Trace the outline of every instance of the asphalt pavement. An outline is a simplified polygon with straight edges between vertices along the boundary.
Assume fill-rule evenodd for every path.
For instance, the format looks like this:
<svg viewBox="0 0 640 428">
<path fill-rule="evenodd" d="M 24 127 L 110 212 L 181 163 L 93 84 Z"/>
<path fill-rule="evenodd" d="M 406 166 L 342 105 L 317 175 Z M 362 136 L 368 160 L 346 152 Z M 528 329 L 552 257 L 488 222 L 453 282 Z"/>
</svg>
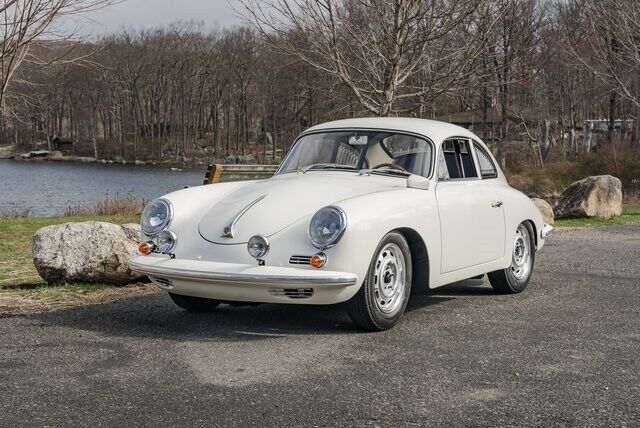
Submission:
<svg viewBox="0 0 640 428">
<path fill-rule="evenodd" d="M 524 294 L 506 296 L 494 294 L 486 280 L 472 280 L 414 296 L 403 320 L 395 329 L 381 333 L 363 333 L 356 331 L 340 308 L 269 305 L 235 308 L 225 306 L 213 314 L 190 314 L 177 309 L 164 293 L 42 314 L 0 319 L 0 426 L 517 426 L 640 426 L 640 226 L 621 226 L 596 229 L 559 232 L 537 256 L 533 279 Z"/>
</svg>

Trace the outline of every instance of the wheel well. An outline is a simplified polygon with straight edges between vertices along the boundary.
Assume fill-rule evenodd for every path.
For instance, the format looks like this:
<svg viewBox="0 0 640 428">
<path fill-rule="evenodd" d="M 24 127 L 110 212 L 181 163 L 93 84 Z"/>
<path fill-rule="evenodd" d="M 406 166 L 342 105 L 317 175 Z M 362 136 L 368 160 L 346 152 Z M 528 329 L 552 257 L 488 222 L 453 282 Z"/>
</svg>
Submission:
<svg viewBox="0 0 640 428">
<path fill-rule="evenodd" d="M 410 228 L 401 228 L 394 230 L 397 232 L 402 234 L 407 241 L 411 252 L 412 262 L 412 289 L 418 289 L 422 288 L 429 289 L 429 261 L 428 252 L 424 241 L 418 232 Z"/>
<path fill-rule="evenodd" d="M 537 251 L 538 243 L 538 232 L 536 228 L 535 223 L 531 220 L 526 220 L 522 223 L 528 223 L 531 228 L 533 232 L 534 245 Z"/>
</svg>

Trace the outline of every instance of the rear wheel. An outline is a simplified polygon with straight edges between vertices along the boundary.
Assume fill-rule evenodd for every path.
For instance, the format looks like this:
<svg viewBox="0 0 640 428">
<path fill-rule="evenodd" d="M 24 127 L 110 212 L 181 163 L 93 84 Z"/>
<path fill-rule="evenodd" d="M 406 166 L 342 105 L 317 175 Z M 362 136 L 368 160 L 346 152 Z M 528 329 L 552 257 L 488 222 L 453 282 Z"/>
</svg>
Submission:
<svg viewBox="0 0 640 428">
<path fill-rule="evenodd" d="M 392 232 L 384 237 L 376 249 L 365 280 L 357 294 L 347 303 L 350 316 L 356 325 L 367 331 L 380 331 L 392 328 L 398 321 L 404 312 L 409 298 L 412 278 L 412 266 L 410 249 L 404 237 L 400 233 Z"/>
<path fill-rule="evenodd" d="M 191 312 L 208 312 L 212 311 L 222 302 L 218 300 L 209 299 L 190 296 L 186 296 L 172 293 L 169 293 L 169 295 L 175 304 L 185 310 Z"/>
<path fill-rule="evenodd" d="M 533 229 L 529 223 L 521 223 L 516 230 L 513 243 L 512 252 L 512 260 L 511 264 L 508 268 L 501 270 L 492 272 L 488 274 L 489 280 L 494 290 L 500 293 L 509 294 L 518 293 L 524 290 L 527 286 L 530 280 L 533 269 L 535 258 L 535 246 Z"/>
</svg>

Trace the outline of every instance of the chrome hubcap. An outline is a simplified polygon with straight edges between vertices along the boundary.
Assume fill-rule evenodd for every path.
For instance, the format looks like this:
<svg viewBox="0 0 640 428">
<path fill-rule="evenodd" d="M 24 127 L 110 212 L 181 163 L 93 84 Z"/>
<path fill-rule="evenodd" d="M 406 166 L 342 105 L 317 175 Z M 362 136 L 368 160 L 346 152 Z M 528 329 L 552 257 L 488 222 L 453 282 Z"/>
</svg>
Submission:
<svg viewBox="0 0 640 428">
<path fill-rule="evenodd" d="M 531 247 L 529 233 L 528 229 L 524 225 L 520 225 L 516 231 L 513 249 L 511 269 L 513 275 L 517 280 L 521 280 L 527 277 L 531 268 Z"/>
<path fill-rule="evenodd" d="M 378 255 L 375 265 L 374 280 L 374 291 L 376 304 L 380 311 L 388 315 L 393 315 L 397 313 L 403 301 L 406 287 L 405 280 L 405 262 L 403 253 L 397 245 L 390 243 L 385 245 Z"/>
</svg>

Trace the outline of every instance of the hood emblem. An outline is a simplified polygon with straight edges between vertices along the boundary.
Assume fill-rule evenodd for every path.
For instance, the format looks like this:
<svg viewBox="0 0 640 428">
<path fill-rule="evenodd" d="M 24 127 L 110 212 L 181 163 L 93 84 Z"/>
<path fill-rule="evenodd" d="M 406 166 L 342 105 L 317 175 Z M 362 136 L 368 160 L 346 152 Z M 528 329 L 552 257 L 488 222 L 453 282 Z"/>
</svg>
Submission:
<svg viewBox="0 0 640 428">
<path fill-rule="evenodd" d="M 219 237 L 230 238 L 235 238 L 235 226 L 237 222 L 248 210 L 259 202 L 268 195 L 265 194 L 251 202 L 236 214 L 224 228 L 222 233 Z"/>
</svg>

